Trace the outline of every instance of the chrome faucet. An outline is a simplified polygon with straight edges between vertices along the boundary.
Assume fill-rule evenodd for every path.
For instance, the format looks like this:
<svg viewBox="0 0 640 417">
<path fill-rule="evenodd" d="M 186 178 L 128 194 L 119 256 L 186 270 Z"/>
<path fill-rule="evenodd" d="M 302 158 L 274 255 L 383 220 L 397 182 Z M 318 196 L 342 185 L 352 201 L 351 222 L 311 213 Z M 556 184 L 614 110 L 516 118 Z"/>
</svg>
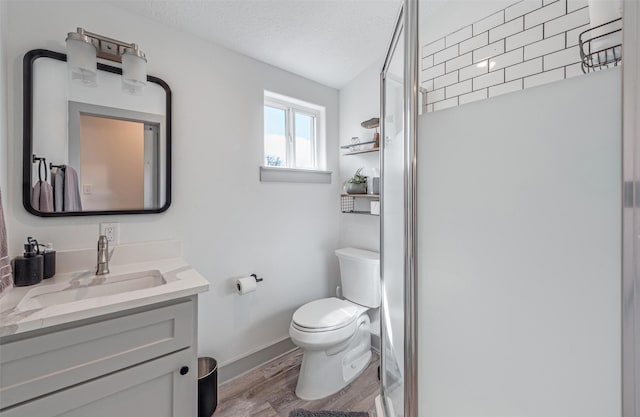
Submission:
<svg viewBox="0 0 640 417">
<path fill-rule="evenodd" d="M 96 275 L 105 275 L 109 273 L 109 268 L 108 264 L 109 260 L 108 251 L 108 241 L 106 235 L 101 235 L 98 240 L 97 251 L 97 266 Z"/>
</svg>

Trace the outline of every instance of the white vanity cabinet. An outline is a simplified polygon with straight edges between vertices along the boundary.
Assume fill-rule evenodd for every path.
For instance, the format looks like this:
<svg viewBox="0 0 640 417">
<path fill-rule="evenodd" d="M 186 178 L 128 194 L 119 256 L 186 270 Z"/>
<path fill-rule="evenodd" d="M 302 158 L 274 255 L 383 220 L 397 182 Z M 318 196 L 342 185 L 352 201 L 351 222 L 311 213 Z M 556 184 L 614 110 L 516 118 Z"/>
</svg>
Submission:
<svg viewBox="0 0 640 417">
<path fill-rule="evenodd" d="M 170 417 L 197 416 L 197 377 L 196 328 L 197 297 L 192 296 L 180 299 L 30 332 L 0 338 L 0 414 L 4 417 L 50 417 L 54 416 L 79 417 Z"/>
</svg>

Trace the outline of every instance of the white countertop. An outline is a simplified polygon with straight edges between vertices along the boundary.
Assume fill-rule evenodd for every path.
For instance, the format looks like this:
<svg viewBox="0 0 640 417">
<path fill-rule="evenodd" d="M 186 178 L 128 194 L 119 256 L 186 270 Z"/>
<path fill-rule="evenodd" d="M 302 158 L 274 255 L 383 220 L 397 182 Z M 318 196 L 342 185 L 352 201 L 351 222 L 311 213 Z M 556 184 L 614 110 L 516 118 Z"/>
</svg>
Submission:
<svg viewBox="0 0 640 417">
<path fill-rule="evenodd" d="M 110 265 L 110 273 L 96 278 L 94 269 L 62 273 L 33 286 L 11 288 L 0 300 L 0 336 L 11 335 L 125 310 L 189 296 L 209 290 L 209 282 L 181 258 L 169 258 L 136 263 Z M 166 283 L 152 287 L 123 292 L 111 295 L 95 296 L 85 299 L 79 296 L 72 301 L 37 308 L 33 307 L 34 303 L 27 302 L 31 297 L 68 288 L 76 288 L 80 285 L 85 289 L 111 283 L 120 276 L 145 271 L 153 271 L 162 275 Z"/>
</svg>

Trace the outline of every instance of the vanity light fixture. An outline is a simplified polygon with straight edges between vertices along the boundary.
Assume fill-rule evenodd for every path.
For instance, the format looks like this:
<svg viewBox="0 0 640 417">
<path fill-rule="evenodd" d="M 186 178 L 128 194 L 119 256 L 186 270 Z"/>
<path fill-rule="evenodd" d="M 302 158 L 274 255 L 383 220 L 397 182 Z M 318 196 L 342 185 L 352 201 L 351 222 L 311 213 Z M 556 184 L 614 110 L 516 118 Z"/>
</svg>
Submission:
<svg viewBox="0 0 640 417">
<path fill-rule="evenodd" d="M 76 32 L 70 32 L 66 38 L 68 67 L 71 75 L 71 79 L 91 87 L 97 86 L 97 58 L 99 58 L 122 63 L 122 87 L 125 92 L 139 96 L 147 82 L 147 63 L 146 56 L 140 49 L 137 44 L 124 42 L 101 35 L 89 32 L 78 27 Z"/>
</svg>

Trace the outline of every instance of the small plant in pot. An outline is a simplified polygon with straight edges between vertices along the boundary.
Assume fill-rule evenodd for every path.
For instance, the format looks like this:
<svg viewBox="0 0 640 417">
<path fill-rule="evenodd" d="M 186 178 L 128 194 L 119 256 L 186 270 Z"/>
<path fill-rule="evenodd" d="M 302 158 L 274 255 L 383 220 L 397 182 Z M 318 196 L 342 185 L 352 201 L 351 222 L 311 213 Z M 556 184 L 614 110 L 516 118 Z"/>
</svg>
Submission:
<svg viewBox="0 0 640 417">
<path fill-rule="evenodd" d="M 367 177 L 362 174 L 363 168 L 359 168 L 355 173 L 353 177 L 346 181 L 346 185 L 345 189 L 348 194 L 366 194 L 366 181 Z"/>
</svg>

